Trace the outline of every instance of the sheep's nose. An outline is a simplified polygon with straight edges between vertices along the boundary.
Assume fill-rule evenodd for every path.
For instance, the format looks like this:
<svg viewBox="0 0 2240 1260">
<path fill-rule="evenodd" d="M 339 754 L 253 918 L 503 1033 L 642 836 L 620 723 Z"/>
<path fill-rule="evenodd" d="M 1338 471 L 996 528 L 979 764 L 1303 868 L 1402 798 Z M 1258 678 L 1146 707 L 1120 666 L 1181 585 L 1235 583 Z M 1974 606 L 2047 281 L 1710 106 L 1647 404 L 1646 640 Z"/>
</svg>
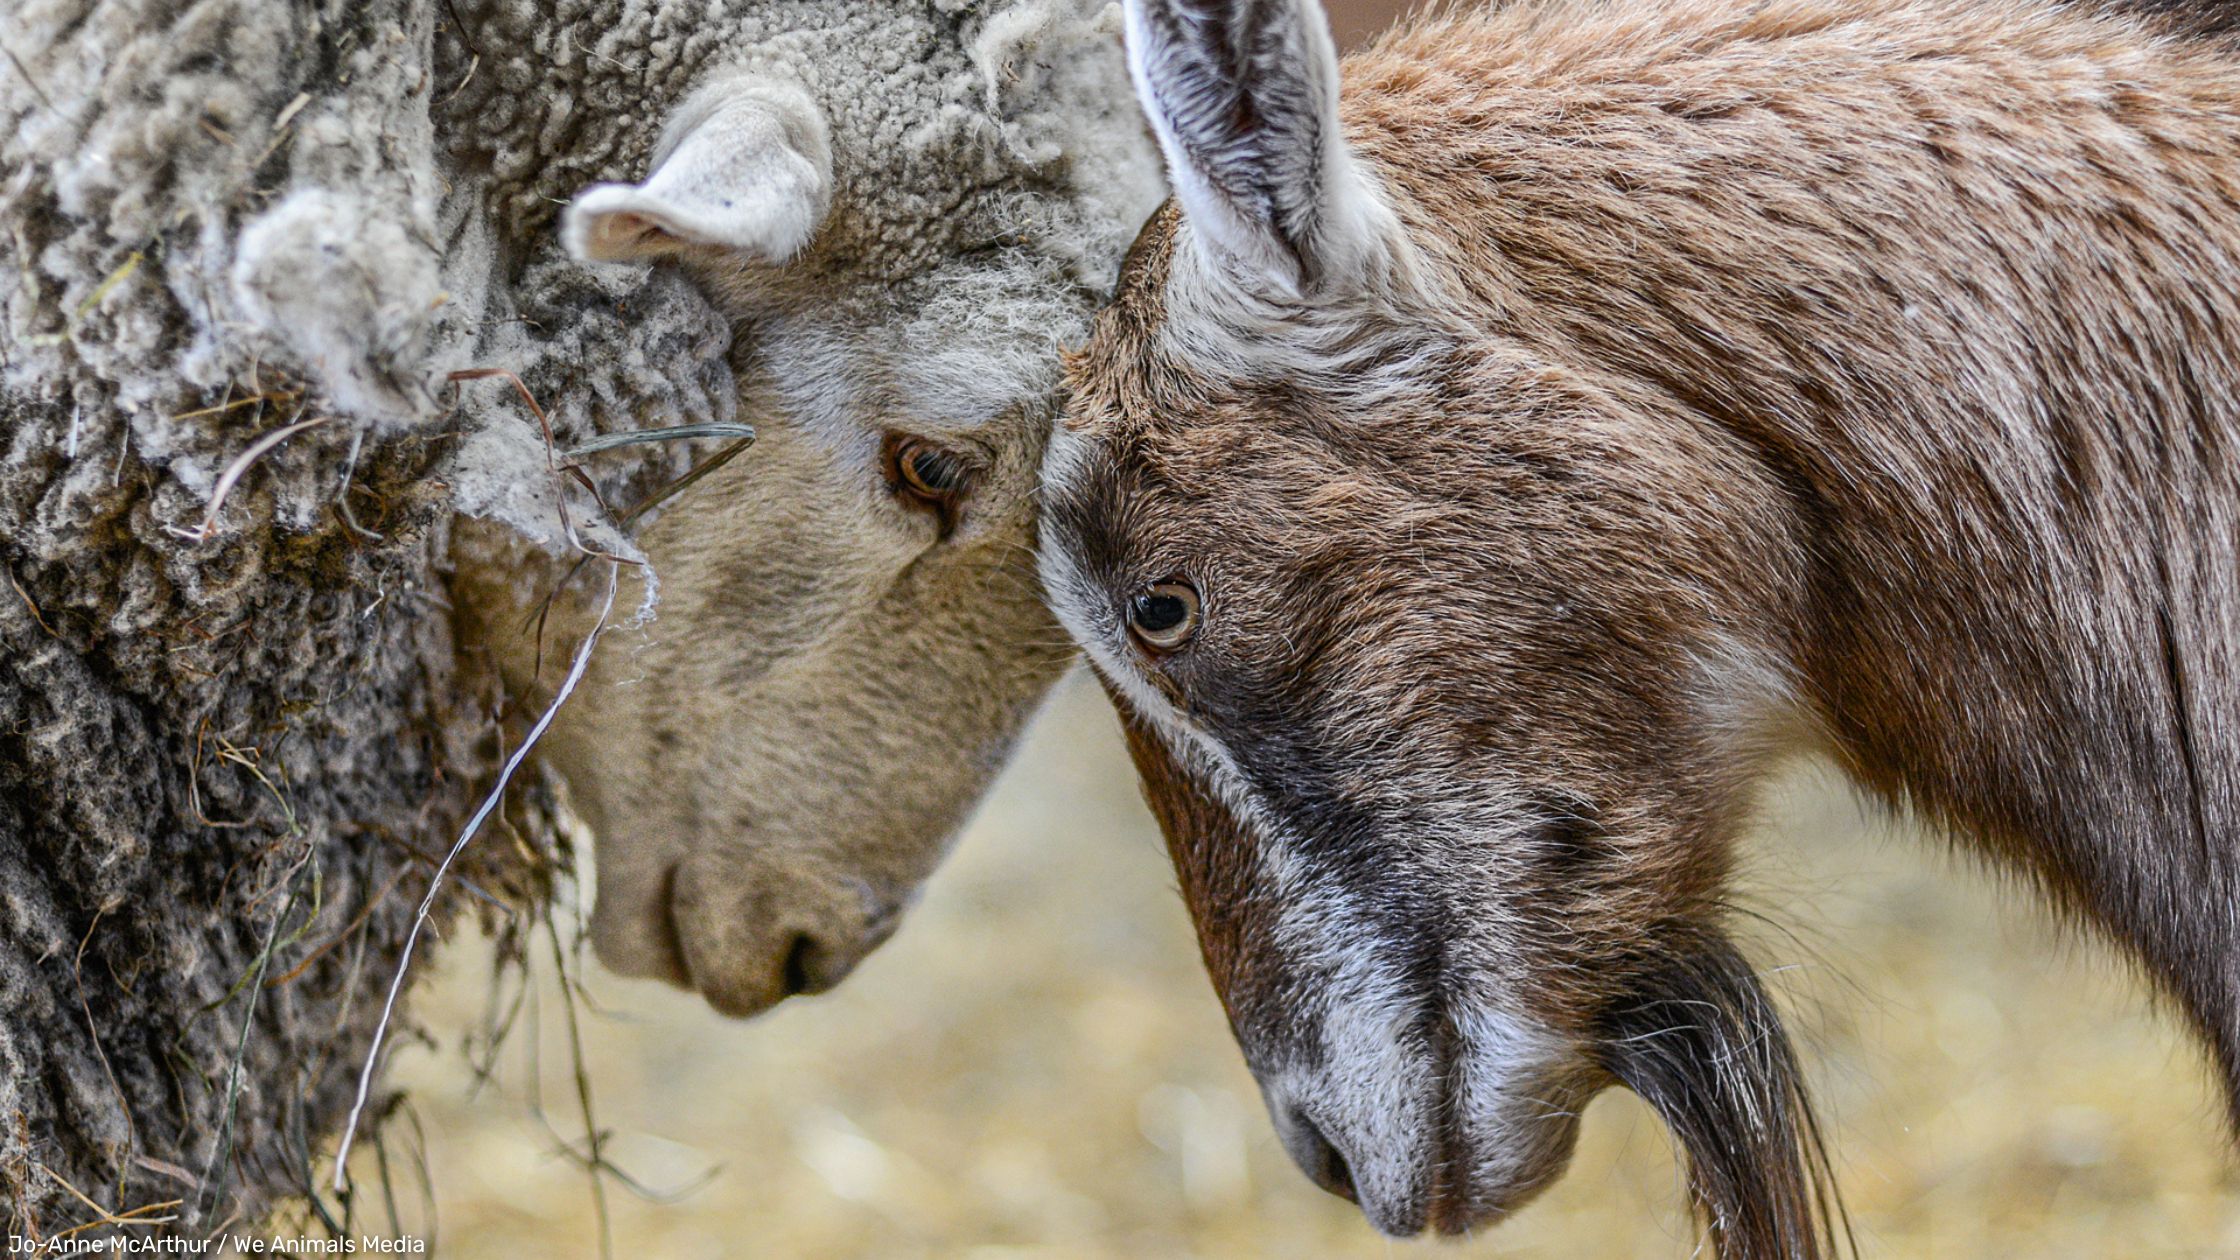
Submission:
<svg viewBox="0 0 2240 1260">
<path fill-rule="evenodd" d="M 737 1017 L 759 1013 L 790 997 L 827 991 L 840 983 L 895 929 L 901 898 L 880 895 L 860 879 L 827 874 L 802 863 L 791 869 L 749 866 L 737 855 L 698 854 L 680 867 L 673 882 L 668 912 L 685 979 L 719 1012 Z"/>
<path fill-rule="evenodd" d="M 717 1011 L 737 1018 L 757 1014 L 790 997 L 823 993 L 841 983 L 876 945 L 879 939 L 832 925 L 770 924 L 762 931 L 696 933 L 691 925 L 680 925 L 681 946 L 693 985 Z"/>
<path fill-rule="evenodd" d="M 803 932 L 794 935 L 781 962 L 777 991 L 779 998 L 821 993 L 833 988 L 852 971 L 870 947 L 867 943 L 854 948 L 839 946 L 815 934 Z"/>
</svg>

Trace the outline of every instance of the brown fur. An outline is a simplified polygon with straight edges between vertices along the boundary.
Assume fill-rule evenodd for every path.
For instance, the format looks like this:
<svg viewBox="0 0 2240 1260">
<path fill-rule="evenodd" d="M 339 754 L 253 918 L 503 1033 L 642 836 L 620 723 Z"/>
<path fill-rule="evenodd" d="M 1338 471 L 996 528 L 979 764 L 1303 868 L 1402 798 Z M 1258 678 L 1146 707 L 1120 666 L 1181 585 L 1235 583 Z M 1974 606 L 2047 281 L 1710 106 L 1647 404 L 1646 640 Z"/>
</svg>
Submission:
<svg viewBox="0 0 2240 1260">
<path fill-rule="evenodd" d="M 1046 542 L 1085 577 L 1068 619 L 1130 709 L 1151 689 L 1174 706 L 1160 737 L 1134 740 L 1226 1002 L 1256 1059 L 1286 1022 L 1263 835 L 1224 802 L 1242 795 L 1291 835 L 1313 877 L 1373 905 L 1429 1012 L 1492 991 L 1580 1049 L 1591 1080 L 1641 1085 L 1612 1031 L 1729 949 L 1720 931 L 1731 841 L 1769 764 L 1803 745 L 1822 748 L 1876 795 L 1940 821 L 2131 950 L 2211 1046 L 2228 1083 L 2240 1089 L 2240 553 L 2240 66 L 2222 45 L 2133 15 L 2009 0 L 1782 0 L 1759 3 L 1528 3 L 1416 24 L 1345 65 L 1344 134 L 1401 227 L 1404 267 L 1283 297 L 1175 305 L 1172 285 L 1197 243 L 1173 208 L 1148 228 L 1092 344 L 1072 365 L 1071 455 L 1047 489 Z M 1700 1082 L 1663 1110 L 1690 1151 L 1712 1236 L 1723 1256 L 1818 1255 L 1808 1113 L 1768 1119 Z M 1177 573 L 1203 592 L 1205 627 L 1184 652 L 1149 658 L 1107 634 L 1093 609 Z M 1546 1183 L 1550 1170 L 1496 1195 L 1469 1183 L 1428 1190 L 1434 1224 L 1484 1219 Z M 1789 1096 L 1786 1046 L 1753 1073 L 1755 1100 Z M 1769 1006 L 1743 995 L 1741 1035 L 1780 1035 Z M 1781 1129 L 1746 1158 L 1717 1150 L 1755 1126 Z M 1446 819 L 1509 820 L 1480 845 Z M 1709 1104 L 1727 1124 L 1692 1133 L 1679 1120 Z M 1235 770 L 1215 771 L 1192 743 L 1222 749 Z M 1283 349 L 1314 342 L 1328 370 Z"/>
</svg>

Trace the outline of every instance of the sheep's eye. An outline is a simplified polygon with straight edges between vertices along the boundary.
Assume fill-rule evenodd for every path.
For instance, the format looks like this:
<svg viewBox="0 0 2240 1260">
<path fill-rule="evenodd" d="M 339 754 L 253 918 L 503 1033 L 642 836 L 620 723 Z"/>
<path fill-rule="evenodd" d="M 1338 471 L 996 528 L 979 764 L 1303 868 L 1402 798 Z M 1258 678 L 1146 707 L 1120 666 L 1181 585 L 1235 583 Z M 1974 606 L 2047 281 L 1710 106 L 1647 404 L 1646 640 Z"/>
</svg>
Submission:
<svg viewBox="0 0 2240 1260">
<path fill-rule="evenodd" d="M 955 454 L 918 439 L 910 439 L 900 444 L 896 454 L 895 464 L 898 479 L 907 490 L 931 501 L 954 496 L 963 490 L 968 479 L 968 470 L 963 460 Z"/>
<path fill-rule="evenodd" d="M 1134 637 L 1147 648 L 1156 652 L 1168 652 L 1180 648 L 1196 633 L 1200 620 L 1200 596 L 1188 582 L 1171 579 L 1145 587 L 1131 599 L 1128 608 L 1129 628 Z"/>
<path fill-rule="evenodd" d="M 974 467 L 965 457 L 922 438 L 889 435 L 885 451 L 888 481 L 896 492 L 939 513 L 945 531 L 954 524 L 957 504 L 970 487 Z"/>
</svg>

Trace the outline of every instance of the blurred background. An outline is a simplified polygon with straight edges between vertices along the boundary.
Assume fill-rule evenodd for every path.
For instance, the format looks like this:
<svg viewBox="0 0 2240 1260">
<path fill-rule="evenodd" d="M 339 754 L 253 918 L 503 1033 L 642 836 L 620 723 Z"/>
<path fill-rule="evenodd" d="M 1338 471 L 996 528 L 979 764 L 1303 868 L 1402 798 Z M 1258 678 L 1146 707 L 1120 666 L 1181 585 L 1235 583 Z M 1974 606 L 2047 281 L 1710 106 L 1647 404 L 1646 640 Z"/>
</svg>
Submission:
<svg viewBox="0 0 2240 1260">
<path fill-rule="evenodd" d="M 588 968 L 576 1003 L 584 1074 L 610 1159 L 662 1203 L 606 1179 L 614 1255 L 632 1257 L 1390 1257 L 1396 1255 L 1685 1258 L 1694 1251 L 1676 1170 L 1659 1124 L 1631 1097 L 1612 1092 L 1592 1106 L 1570 1175 L 1515 1220 L 1457 1244 L 1388 1242 L 1294 1171 L 1275 1140 L 1207 982 L 1155 827 L 1143 807 L 1109 707 L 1080 673 L 1065 682 L 902 932 L 836 991 L 736 1024 L 683 995 Z M 1868 1257 L 2079 1257 L 2240 1256 L 2240 1194 L 2200 1056 L 2104 950 L 2061 936 L 2018 890 L 2001 888 L 1934 840 L 1873 819 L 1835 782 L 1804 774 L 1776 791 L 1752 854 L 1749 902 L 1795 934 L 1761 937 L 1754 953 L 1778 977 L 1817 1084 L 1838 1172 Z M 599 1220 L 590 1178 L 561 1148 L 584 1133 L 567 1008 L 548 953 L 489 1081 L 478 1081 L 476 1028 L 492 997 L 487 945 L 462 936 L 412 1006 L 428 1041 L 398 1048 L 392 1082 L 409 1089 L 415 1117 L 391 1128 L 399 1216 L 450 1257 L 599 1257 Z"/>
</svg>

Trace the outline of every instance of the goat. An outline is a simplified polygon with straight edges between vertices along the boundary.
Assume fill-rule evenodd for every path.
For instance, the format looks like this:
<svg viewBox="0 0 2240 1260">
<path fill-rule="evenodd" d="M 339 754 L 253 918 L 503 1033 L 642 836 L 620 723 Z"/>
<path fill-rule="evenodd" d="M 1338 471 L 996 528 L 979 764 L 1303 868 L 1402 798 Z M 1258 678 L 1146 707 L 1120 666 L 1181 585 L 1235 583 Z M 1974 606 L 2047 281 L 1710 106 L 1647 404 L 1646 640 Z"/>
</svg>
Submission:
<svg viewBox="0 0 2240 1260">
<path fill-rule="evenodd" d="M 2233 1098 L 2240 1087 L 2240 66 L 2217 13 L 2012 0 L 1532 0 L 1413 22 L 1340 70 L 1313 0 L 1129 0 L 1130 67 L 1176 192 L 1132 247 L 1117 296 L 1069 367 L 1070 405 L 1046 457 L 1040 562 L 1048 595 L 1120 707 L 1228 1016 L 1295 1161 L 1394 1235 L 1496 1221 L 1561 1175 L 1586 1101 L 1613 1083 L 1644 1096 L 1683 1148 L 1700 1225 L 1721 1257 L 1815 1257 L 1847 1237 L 1789 1038 L 1724 925 L 1735 835 L 1775 762 L 1822 753 L 1878 799 L 1932 819 L 2130 953 L 2209 1046 Z"/>
</svg>

